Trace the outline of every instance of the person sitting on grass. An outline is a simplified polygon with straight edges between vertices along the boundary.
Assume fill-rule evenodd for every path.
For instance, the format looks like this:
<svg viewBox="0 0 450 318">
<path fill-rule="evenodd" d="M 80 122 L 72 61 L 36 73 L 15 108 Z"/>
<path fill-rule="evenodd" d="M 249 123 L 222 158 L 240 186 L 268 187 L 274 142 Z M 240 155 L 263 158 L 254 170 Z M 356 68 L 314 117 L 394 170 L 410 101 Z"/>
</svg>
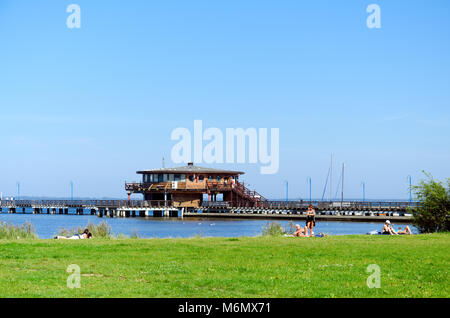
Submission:
<svg viewBox="0 0 450 318">
<path fill-rule="evenodd" d="M 389 235 L 399 235 L 395 231 L 391 225 L 390 221 L 388 220 L 387 219 L 383 227 L 382 234 Z"/>
<path fill-rule="evenodd" d="M 403 231 L 401 227 L 399 227 L 397 232 L 399 235 L 403 235 L 407 234 L 409 235 L 413 235 L 413 234 L 410 228 L 408 227 L 410 226 L 406 226 L 404 230 Z"/>
<path fill-rule="evenodd" d="M 56 236 L 55 239 L 88 239 L 92 237 L 92 235 L 87 228 L 86 228 L 82 234 L 76 234 L 72 236 L 68 237 L 64 236 Z"/>
<path fill-rule="evenodd" d="M 292 235 L 292 236 L 297 237 L 306 237 L 305 233 L 304 235 L 304 231 L 303 227 L 302 227 L 298 224 L 294 225 L 296 226 L 296 230 Z"/>
</svg>

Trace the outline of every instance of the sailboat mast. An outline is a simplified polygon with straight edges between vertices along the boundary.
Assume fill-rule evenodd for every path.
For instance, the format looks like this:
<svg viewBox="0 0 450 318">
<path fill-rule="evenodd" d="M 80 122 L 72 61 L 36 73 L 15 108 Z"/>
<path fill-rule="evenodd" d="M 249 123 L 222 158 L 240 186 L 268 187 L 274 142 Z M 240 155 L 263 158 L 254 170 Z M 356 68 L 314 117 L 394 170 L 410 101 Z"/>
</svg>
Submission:
<svg viewBox="0 0 450 318">
<path fill-rule="evenodd" d="M 341 192 L 342 190 L 341 195 L 341 202 L 343 202 L 344 198 L 344 162 L 342 165 L 342 181 Z"/>
<path fill-rule="evenodd" d="M 332 166 L 333 164 L 333 155 L 331 154 L 330 171 L 330 188 L 329 190 L 330 194 L 329 199 L 330 197 L 330 203 L 332 200 L 332 174 L 333 170 Z"/>
</svg>

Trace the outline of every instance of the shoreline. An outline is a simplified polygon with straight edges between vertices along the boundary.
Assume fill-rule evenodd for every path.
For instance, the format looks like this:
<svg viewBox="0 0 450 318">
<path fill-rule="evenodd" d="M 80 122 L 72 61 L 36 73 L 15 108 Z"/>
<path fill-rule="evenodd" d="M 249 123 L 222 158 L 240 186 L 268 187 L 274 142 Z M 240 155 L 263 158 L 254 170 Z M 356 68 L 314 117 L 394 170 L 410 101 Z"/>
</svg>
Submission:
<svg viewBox="0 0 450 318">
<path fill-rule="evenodd" d="M 187 237 L 131 237 L 127 235 L 116 237 L 103 238 L 101 237 L 94 237 L 90 239 L 83 239 L 79 240 L 75 239 L 68 239 L 64 240 L 52 238 L 24 238 L 14 239 L 4 238 L 0 238 L 0 242 L 37 241 L 43 241 L 41 240 L 50 241 L 103 241 L 126 240 L 182 240 L 205 239 L 222 239 L 237 240 L 241 238 L 271 238 L 269 237 L 278 238 L 307 239 L 312 238 L 319 239 L 329 237 L 360 237 L 358 236 L 367 237 L 395 237 L 400 236 L 398 237 L 425 236 L 431 233 L 419 233 L 410 235 L 406 234 L 399 235 L 365 234 L 327 234 L 323 233 L 326 234 L 322 236 L 304 237 L 299 237 L 286 234 L 280 235 L 263 235 L 263 234 L 251 236 L 250 235 L 232 236 L 211 236 L 195 235 Z"/>
<path fill-rule="evenodd" d="M 254 214 L 222 213 L 184 213 L 183 217 L 191 218 L 196 217 L 232 219 L 247 219 L 270 220 L 306 220 L 306 215 L 286 214 Z M 404 224 L 413 222 L 413 217 L 405 216 L 368 216 L 346 215 L 316 215 L 315 217 L 317 221 L 340 222 L 375 222 L 383 222 L 388 219 L 396 223 Z"/>
</svg>

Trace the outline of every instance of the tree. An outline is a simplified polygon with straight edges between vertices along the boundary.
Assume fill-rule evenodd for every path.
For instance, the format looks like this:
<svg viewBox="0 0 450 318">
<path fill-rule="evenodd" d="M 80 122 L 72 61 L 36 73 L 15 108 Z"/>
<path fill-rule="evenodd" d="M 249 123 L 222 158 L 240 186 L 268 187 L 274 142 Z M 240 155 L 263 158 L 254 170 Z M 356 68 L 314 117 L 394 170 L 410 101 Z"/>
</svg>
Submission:
<svg viewBox="0 0 450 318">
<path fill-rule="evenodd" d="M 435 179 L 428 173 L 424 172 L 428 179 L 429 180 L 421 180 L 420 183 L 412 188 L 416 197 L 420 202 L 420 206 L 417 210 L 413 211 L 414 224 L 421 233 L 426 233 L 450 231 L 450 178 L 447 179 L 447 185 L 440 181 Z"/>
</svg>

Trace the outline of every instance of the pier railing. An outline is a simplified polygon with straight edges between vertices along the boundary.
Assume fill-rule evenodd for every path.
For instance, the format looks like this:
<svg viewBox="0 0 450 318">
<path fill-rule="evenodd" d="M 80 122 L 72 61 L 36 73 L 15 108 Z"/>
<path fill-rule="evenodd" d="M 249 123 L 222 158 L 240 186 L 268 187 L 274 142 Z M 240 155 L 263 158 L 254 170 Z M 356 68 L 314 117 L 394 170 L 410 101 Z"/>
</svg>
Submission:
<svg viewBox="0 0 450 318">
<path fill-rule="evenodd" d="M 307 209 L 310 204 L 316 209 L 321 210 L 340 210 L 340 209 L 361 211 L 368 210 L 401 210 L 416 209 L 420 207 L 420 202 L 414 201 L 411 202 L 407 201 L 379 201 L 375 202 L 349 201 L 293 201 L 263 201 L 257 208 L 270 209 Z M 252 207 L 251 203 L 247 202 L 242 202 L 232 205 L 227 202 L 213 202 L 203 202 L 203 207 L 214 207 L 218 208 L 223 207 Z"/>
<path fill-rule="evenodd" d="M 268 201 L 266 203 L 266 207 L 271 208 L 307 208 L 311 204 L 315 209 L 324 210 L 342 209 L 355 210 L 387 209 L 400 209 L 405 210 L 409 208 L 416 209 L 420 206 L 420 202 L 414 201 L 411 202 L 407 201 L 379 201 L 375 202 L 373 201 L 369 202 L 357 201 L 311 201 L 313 202 L 305 201 Z"/>
<path fill-rule="evenodd" d="M 141 200 L 2 200 L 0 203 L 0 207 L 55 207 L 78 208 L 93 208 L 97 207 L 112 208 L 140 208 L 159 207 L 172 206 L 173 202 L 170 200 L 149 200 L 145 201 Z"/>
<path fill-rule="evenodd" d="M 55 208 L 135 208 L 137 209 L 142 208 L 176 207 L 181 206 L 181 202 L 170 200 L 74 200 L 0 200 L 0 207 L 7 208 L 46 208 L 50 207 Z M 311 203 L 316 210 L 353 210 L 358 211 L 381 210 L 399 210 L 406 211 L 410 209 L 414 210 L 420 207 L 420 202 L 415 201 L 411 202 L 407 201 L 380 201 L 376 202 L 348 201 L 311 201 L 261 201 L 256 208 L 269 209 L 296 209 L 305 210 Z M 213 201 L 207 202 L 205 201 L 201 203 L 203 207 L 211 208 L 256 207 L 249 202 L 244 202 L 233 204 L 229 202 L 219 201 Z"/>
</svg>

